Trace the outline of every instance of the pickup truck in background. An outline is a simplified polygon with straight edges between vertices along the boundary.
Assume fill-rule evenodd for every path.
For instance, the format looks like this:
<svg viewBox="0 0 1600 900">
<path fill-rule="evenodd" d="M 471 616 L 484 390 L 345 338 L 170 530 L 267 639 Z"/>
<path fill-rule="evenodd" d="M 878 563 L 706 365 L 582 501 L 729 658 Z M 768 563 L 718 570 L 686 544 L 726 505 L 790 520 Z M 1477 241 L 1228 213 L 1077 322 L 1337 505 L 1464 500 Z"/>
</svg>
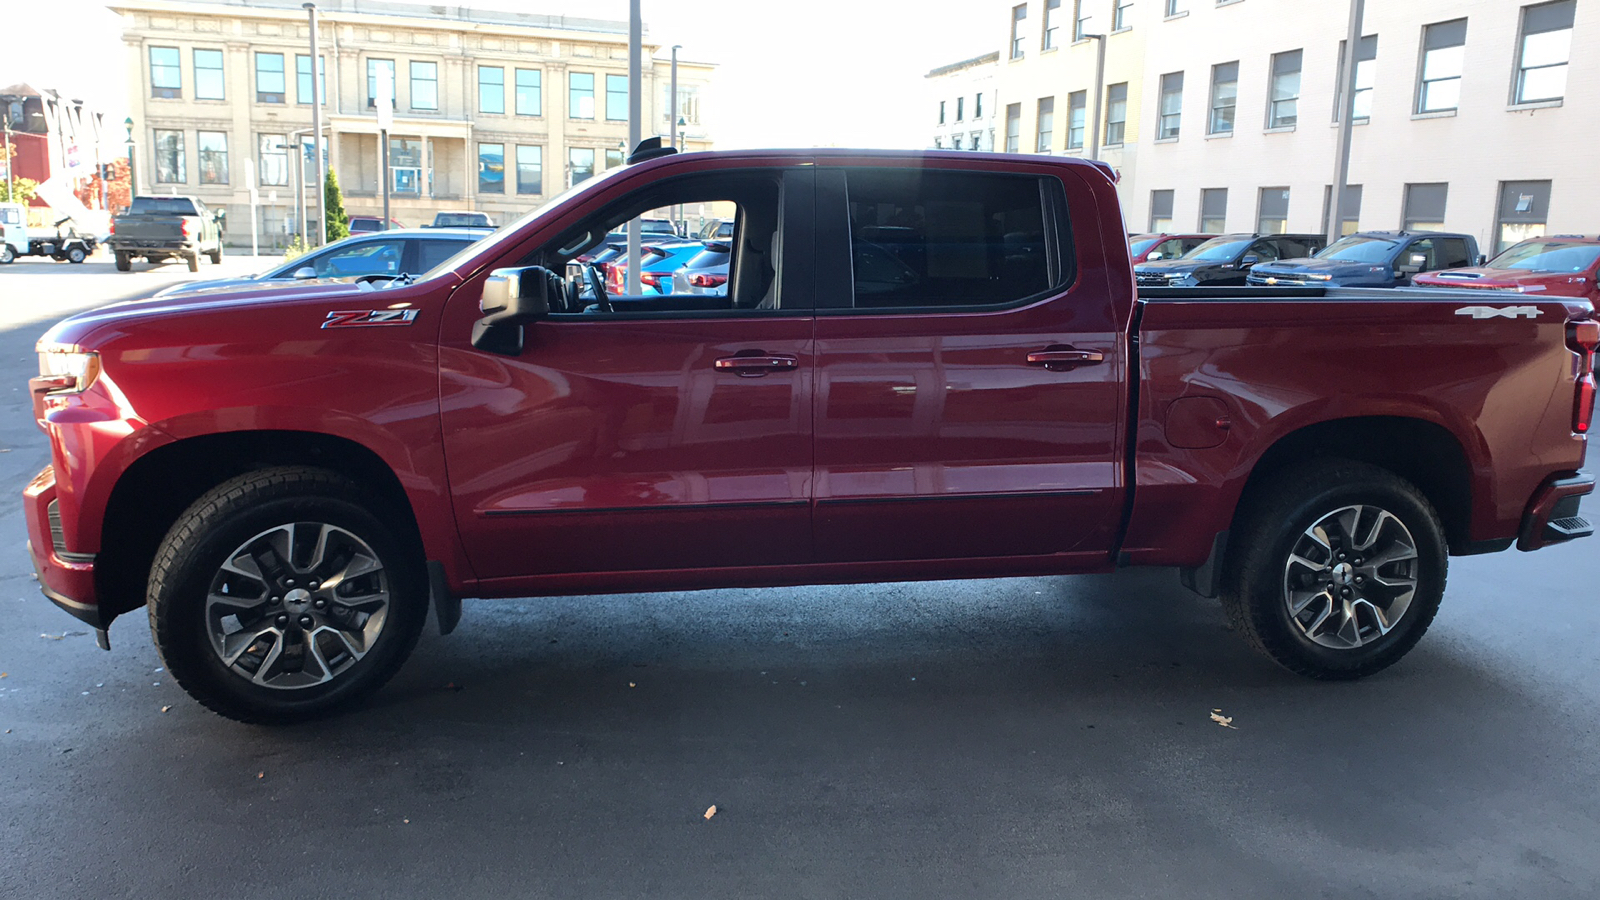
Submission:
<svg viewBox="0 0 1600 900">
<path fill-rule="evenodd" d="M 437 212 L 432 223 L 422 227 L 443 228 L 485 228 L 492 229 L 496 227 L 494 222 L 486 213 L 470 211 Z"/>
<path fill-rule="evenodd" d="M 965 152 L 782 151 L 677 154 L 646 141 L 628 160 L 420 277 L 377 284 L 299 284 L 124 302 L 64 319 L 42 337 L 32 402 L 54 458 L 23 493 L 30 550 L 44 594 L 95 629 L 103 647 L 113 618 L 144 606 L 170 673 L 201 704 L 240 721 L 290 722 L 329 712 L 377 689 L 413 650 L 431 602 L 443 632 L 455 627 L 465 598 L 1106 572 L 1122 566 L 1176 566 L 1191 589 L 1217 597 L 1243 638 L 1287 669 L 1320 679 L 1355 679 L 1396 663 L 1421 639 L 1443 600 L 1449 556 L 1545 547 L 1592 533 L 1578 506 L 1595 482 L 1581 470 L 1593 414 L 1599 322 L 1587 300 L 1536 294 L 1501 300 L 1482 291 L 1328 288 L 1136 289 L 1111 172 L 1101 164 L 1066 158 Z M 613 296 L 594 267 L 573 263 L 642 211 L 705 201 L 738 210 L 723 294 Z M 1518 598 L 1519 615 L 1537 614 L 1537 598 Z"/>
<path fill-rule="evenodd" d="M 1600 306 L 1600 235 L 1559 235 L 1525 240 L 1508 248 L 1494 259 L 1477 267 L 1448 269 L 1419 276 L 1414 280 L 1418 286 L 1472 289 L 1581 298 Z"/>
<path fill-rule="evenodd" d="M 1218 236 L 1214 234 L 1182 234 L 1151 233 L 1132 235 L 1128 239 L 1132 260 L 1135 265 L 1146 262 L 1154 262 L 1159 260 L 1180 258 L 1197 247 Z"/>
<path fill-rule="evenodd" d="M 223 255 L 222 226 L 226 211 L 209 209 L 197 196 L 140 196 L 133 199 L 127 212 L 113 218 L 109 245 L 114 254 L 117 271 L 130 272 L 132 260 L 140 258 L 151 263 L 174 259 L 185 260 L 191 272 L 198 272 L 200 256 L 205 255 L 214 264 L 220 263 Z"/>
<path fill-rule="evenodd" d="M 1260 286 L 1320 284 L 1347 287 L 1391 287 L 1409 285 L 1417 275 L 1438 270 L 1471 265 L 1481 260 L 1475 238 L 1465 234 L 1429 232 L 1398 232 L 1370 231 L 1347 235 L 1310 258 L 1281 260 L 1254 265 L 1247 277 L 1247 284 Z"/>
</svg>

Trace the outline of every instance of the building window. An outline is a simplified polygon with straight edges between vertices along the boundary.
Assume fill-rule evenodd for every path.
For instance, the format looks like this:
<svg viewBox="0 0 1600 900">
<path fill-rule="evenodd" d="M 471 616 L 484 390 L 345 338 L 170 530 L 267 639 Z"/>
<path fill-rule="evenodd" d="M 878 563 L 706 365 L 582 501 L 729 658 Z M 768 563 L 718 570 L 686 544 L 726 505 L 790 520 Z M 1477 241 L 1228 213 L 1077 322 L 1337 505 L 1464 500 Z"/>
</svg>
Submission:
<svg viewBox="0 0 1600 900">
<path fill-rule="evenodd" d="M 979 93 L 974 96 L 974 106 L 973 119 L 981 119 L 983 116 L 983 94 Z"/>
<path fill-rule="evenodd" d="M 1057 16 L 1062 0 L 1045 0 L 1043 19 L 1041 50 L 1051 50 L 1056 48 L 1056 36 L 1058 29 Z"/>
<path fill-rule="evenodd" d="M 225 80 L 223 64 L 223 54 L 222 50 L 206 49 L 194 49 L 193 58 L 195 74 L 195 99 L 212 100 L 225 100 Z"/>
<path fill-rule="evenodd" d="M 1237 80 L 1239 63 L 1235 61 L 1213 66 L 1210 100 L 1210 116 L 1208 126 L 1208 134 L 1231 134 L 1234 130 L 1235 116 L 1237 101 Z"/>
<path fill-rule="evenodd" d="M 418 62 L 414 61 L 409 64 L 410 84 L 410 108 L 414 110 L 438 110 L 438 67 L 436 62 Z"/>
<path fill-rule="evenodd" d="M 1403 229 L 1407 231 L 1428 230 L 1442 230 L 1444 226 L 1448 183 L 1416 183 L 1404 185 Z"/>
<path fill-rule="evenodd" d="M 1417 113 L 1443 112 L 1458 109 L 1464 62 L 1464 47 L 1468 20 L 1464 18 L 1424 26 L 1423 49 L 1416 108 Z"/>
<path fill-rule="evenodd" d="M 1073 37 L 1074 41 L 1080 41 L 1085 39 L 1089 32 L 1089 23 L 1091 16 L 1085 13 L 1084 0 L 1074 0 L 1074 26 Z"/>
<path fill-rule="evenodd" d="M 939 104 L 938 124 L 942 125 L 946 123 L 946 111 L 947 101 L 941 100 Z"/>
<path fill-rule="evenodd" d="M 1344 204 L 1339 225 L 1340 236 L 1347 236 L 1359 230 L 1359 221 L 1362 193 L 1362 185 L 1346 185 L 1344 195 Z M 1324 192 L 1324 208 L 1321 221 L 1325 226 L 1333 212 L 1329 207 L 1332 201 L 1333 190 L 1331 185 L 1326 185 Z"/>
<path fill-rule="evenodd" d="M 478 143 L 478 193 L 505 193 L 504 144 L 498 143 Z"/>
<path fill-rule="evenodd" d="M 258 183 L 262 186 L 288 186 L 289 162 L 285 135 L 258 135 Z"/>
<path fill-rule="evenodd" d="M 155 143 L 156 182 L 166 184 L 186 184 L 186 165 L 183 132 L 174 130 L 155 130 Z"/>
<path fill-rule="evenodd" d="M 957 150 L 963 149 L 963 136 L 958 134 L 951 137 L 951 145 L 952 149 Z"/>
<path fill-rule="evenodd" d="M 210 131 L 198 131 L 197 136 L 199 172 L 199 182 L 203 185 L 225 185 L 229 183 L 227 133 Z"/>
<path fill-rule="evenodd" d="M 1006 120 L 1005 152 L 1012 153 L 1020 152 L 1020 126 L 1021 106 L 1019 102 L 1007 105 Z"/>
<path fill-rule="evenodd" d="M 297 104 L 310 105 L 313 101 L 311 64 L 310 57 L 306 55 L 296 55 L 297 81 Z M 326 74 L 324 57 L 318 56 L 317 95 L 322 104 L 326 106 Z"/>
<path fill-rule="evenodd" d="M 1513 101 L 1517 104 L 1559 100 L 1564 97 L 1574 17 L 1575 0 L 1560 0 L 1550 3 L 1523 7 L 1520 49 Z"/>
<path fill-rule="evenodd" d="M 1106 101 L 1105 137 L 1104 143 L 1108 146 L 1116 146 L 1124 143 L 1127 111 L 1127 83 L 1120 83 L 1108 86 Z"/>
<path fill-rule="evenodd" d="M 942 138 L 938 137 L 934 137 L 934 145 L 935 149 L 943 149 L 943 143 Z"/>
<path fill-rule="evenodd" d="M 605 116 L 608 121 L 628 121 L 628 78 L 624 75 L 607 74 L 605 78 L 606 95 L 605 100 Z"/>
<path fill-rule="evenodd" d="M 1176 139 L 1180 136 L 1182 99 L 1184 72 L 1176 72 L 1163 75 L 1161 79 L 1159 104 L 1158 139 Z"/>
<path fill-rule="evenodd" d="M 1053 97 L 1038 99 L 1036 153 L 1050 153 L 1053 137 L 1053 123 L 1054 101 Z"/>
<path fill-rule="evenodd" d="M 595 119 L 595 78 L 593 73 L 569 73 L 569 118 L 578 119 Z M 592 175 L 592 151 L 591 154 L 590 171 Z"/>
<path fill-rule="evenodd" d="M 1011 38 L 1011 59 L 1019 59 L 1024 56 L 1022 26 L 1027 14 L 1027 7 L 1025 3 L 1014 7 L 1012 13 Z"/>
<path fill-rule="evenodd" d="M 574 186 L 588 179 L 594 175 L 595 161 L 594 149 L 589 148 L 569 148 L 569 157 L 570 183 Z"/>
<path fill-rule="evenodd" d="M 1165 16 L 1169 18 L 1180 14 L 1185 11 L 1182 8 L 1182 0 L 1166 0 L 1165 7 Z"/>
<path fill-rule="evenodd" d="M 256 102 L 262 104 L 282 104 L 286 102 L 285 58 L 283 54 L 256 52 L 255 56 Z"/>
<path fill-rule="evenodd" d="M 1259 190 L 1257 232 L 1263 234 L 1281 234 L 1286 232 L 1290 192 L 1288 187 L 1270 187 Z"/>
<path fill-rule="evenodd" d="M 367 63 L 367 108 L 376 108 L 376 100 L 378 92 L 378 69 L 387 69 L 391 86 L 394 82 L 395 66 L 394 60 L 368 58 Z M 394 97 L 387 98 L 392 102 Z"/>
<path fill-rule="evenodd" d="M 1201 189 L 1199 230 L 1201 233 L 1214 234 L 1225 232 L 1226 223 L 1227 188 L 1218 189 Z"/>
<path fill-rule="evenodd" d="M 1113 0 L 1113 31 L 1118 31 L 1130 28 L 1130 9 L 1132 5 L 1132 0 Z"/>
<path fill-rule="evenodd" d="M 955 121 L 960 122 L 964 120 L 964 113 L 965 109 L 964 104 L 964 96 L 956 98 Z"/>
<path fill-rule="evenodd" d="M 1151 195 L 1151 200 L 1149 226 L 1149 232 L 1159 234 L 1171 232 L 1174 198 L 1174 190 L 1152 190 Z"/>
<path fill-rule="evenodd" d="M 982 149 L 981 143 L 982 141 L 982 132 L 972 132 L 970 136 L 970 150 L 977 151 Z"/>
<path fill-rule="evenodd" d="M 1370 119 L 1375 73 L 1375 61 L 1377 50 L 1377 35 L 1370 35 L 1360 38 L 1355 63 L 1354 120 L 1360 121 Z M 1344 85 L 1342 77 L 1346 41 L 1340 41 L 1339 46 L 1335 96 L 1336 98 L 1333 121 L 1339 121 L 1344 109 L 1343 98 Z"/>
<path fill-rule="evenodd" d="M 1521 240 L 1545 236 L 1547 216 L 1552 183 L 1548 181 L 1501 182 L 1496 233 L 1496 255 Z"/>
<path fill-rule="evenodd" d="M 542 194 L 542 146 L 517 145 L 516 150 L 516 163 L 517 193 L 521 195 L 533 195 Z"/>
<path fill-rule="evenodd" d="M 422 141 L 415 138 L 390 137 L 390 168 L 393 193 L 421 196 L 423 183 L 422 172 Z"/>
<path fill-rule="evenodd" d="M 517 115 L 530 116 L 542 116 L 542 79 L 541 70 L 531 69 L 515 69 L 515 109 Z"/>
<path fill-rule="evenodd" d="M 478 112 L 485 114 L 505 114 L 505 71 L 503 67 L 479 65 L 477 69 L 478 77 Z"/>
<path fill-rule="evenodd" d="M 1297 123 L 1297 105 L 1300 92 L 1302 50 L 1296 50 L 1272 55 L 1268 118 L 1267 127 L 1272 129 L 1294 127 Z"/>
<path fill-rule="evenodd" d="M 607 170 L 624 165 L 625 160 L 622 149 L 608 149 L 604 151 L 605 159 L 605 167 Z"/>
<path fill-rule="evenodd" d="M 1069 115 L 1066 148 L 1069 150 L 1080 149 L 1084 146 L 1086 123 L 1086 90 L 1069 93 Z"/>
<path fill-rule="evenodd" d="M 150 47 L 149 58 L 151 85 L 151 94 L 153 98 L 177 99 L 182 97 L 181 58 L 178 48 L 158 47 Z"/>
</svg>

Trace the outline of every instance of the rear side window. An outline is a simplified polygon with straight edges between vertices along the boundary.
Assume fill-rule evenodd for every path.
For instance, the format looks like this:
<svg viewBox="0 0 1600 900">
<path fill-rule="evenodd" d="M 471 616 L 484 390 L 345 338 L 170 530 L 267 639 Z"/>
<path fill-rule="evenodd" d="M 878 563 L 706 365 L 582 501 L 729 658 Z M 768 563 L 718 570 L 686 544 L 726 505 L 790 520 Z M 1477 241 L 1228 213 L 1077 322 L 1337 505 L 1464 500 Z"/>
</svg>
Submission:
<svg viewBox="0 0 1600 900">
<path fill-rule="evenodd" d="M 1459 268 L 1472 266 L 1473 261 L 1469 252 L 1466 240 L 1459 238 L 1445 238 L 1438 241 L 1439 249 L 1437 253 L 1438 268 Z"/>
<path fill-rule="evenodd" d="M 1279 238 L 1275 240 L 1277 247 L 1278 259 L 1294 259 L 1312 257 L 1319 247 L 1300 239 L 1288 238 Z"/>
<path fill-rule="evenodd" d="M 1041 294 L 1066 282 L 1057 234 L 1059 181 L 1041 177 L 915 169 L 858 169 L 846 173 L 854 306 L 860 309 L 950 308 L 1004 306 Z"/>
</svg>

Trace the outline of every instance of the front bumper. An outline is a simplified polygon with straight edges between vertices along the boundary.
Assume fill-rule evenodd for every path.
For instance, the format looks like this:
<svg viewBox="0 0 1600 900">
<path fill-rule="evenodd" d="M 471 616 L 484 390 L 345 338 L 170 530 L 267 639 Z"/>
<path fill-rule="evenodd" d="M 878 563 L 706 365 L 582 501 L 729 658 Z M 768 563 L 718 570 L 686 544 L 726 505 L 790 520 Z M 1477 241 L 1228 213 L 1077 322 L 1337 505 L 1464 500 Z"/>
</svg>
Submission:
<svg viewBox="0 0 1600 900">
<path fill-rule="evenodd" d="M 52 528 L 51 509 L 56 500 L 56 481 L 53 467 L 46 467 L 28 484 L 23 493 L 29 552 L 41 590 L 47 598 L 67 612 L 100 632 L 109 624 L 103 618 L 95 591 L 95 563 L 93 554 L 66 553 L 57 528 Z"/>
<path fill-rule="evenodd" d="M 1518 550 L 1528 551 L 1592 535 L 1594 530 L 1588 520 L 1578 514 L 1581 498 L 1594 490 L 1597 481 L 1594 475 L 1578 474 L 1570 476 L 1551 478 L 1534 495 L 1525 512 L 1517 543 Z"/>
</svg>

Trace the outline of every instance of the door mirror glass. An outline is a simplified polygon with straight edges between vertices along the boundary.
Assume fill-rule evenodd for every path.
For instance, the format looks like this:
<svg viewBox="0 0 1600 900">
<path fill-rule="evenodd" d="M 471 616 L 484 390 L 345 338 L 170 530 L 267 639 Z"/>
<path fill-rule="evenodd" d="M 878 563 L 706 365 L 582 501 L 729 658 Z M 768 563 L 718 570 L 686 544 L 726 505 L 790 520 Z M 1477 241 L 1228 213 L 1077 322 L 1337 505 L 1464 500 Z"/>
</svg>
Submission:
<svg viewBox="0 0 1600 900">
<path fill-rule="evenodd" d="M 1164 258 L 1164 254 L 1159 251 L 1153 251 L 1147 255 L 1146 260 L 1149 261 L 1156 261 Z"/>
<path fill-rule="evenodd" d="M 539 266 L 494 269 L 485 280 L 479 306 L 483 316 L 474 326 L 471 343 L 479 349 L 509 355 L 519 355 L 523 346 L 523 325 L 539 320 L 549 315 L 551 285 L 561 283 L 550 270 Z"/>
<path fill-rule="evenodd" d="M 298 279 L 313 279 L 317 277 L 315 269 L 309 266 L 305 266 L 295 270 L 293 274 L 293 278 Z"/>
<path fill-rule="evenodd" d="M 1247 254 L 1241 260 L 1240 265 L 1245 266 L 1252 266 L 1260 262 L 1261 260 L 1260 256 L 1256 254 Z"/>
</svg>

